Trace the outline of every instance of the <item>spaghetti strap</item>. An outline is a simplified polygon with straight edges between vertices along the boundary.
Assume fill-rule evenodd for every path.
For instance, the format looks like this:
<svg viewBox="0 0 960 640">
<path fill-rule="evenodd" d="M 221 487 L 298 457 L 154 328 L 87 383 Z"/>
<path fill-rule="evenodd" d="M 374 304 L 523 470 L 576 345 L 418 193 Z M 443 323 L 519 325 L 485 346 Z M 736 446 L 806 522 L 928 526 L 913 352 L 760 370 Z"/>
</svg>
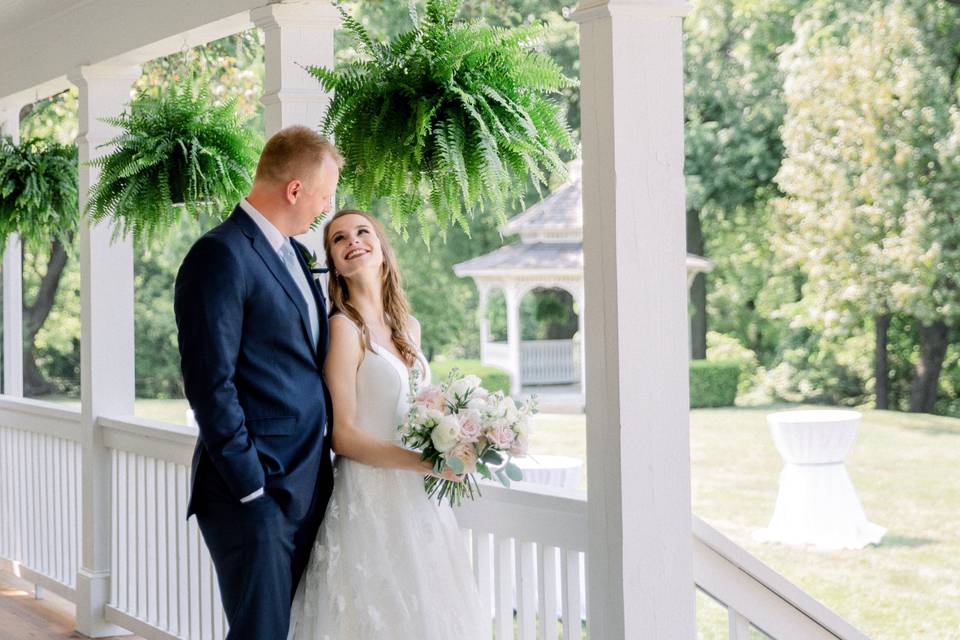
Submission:
<svg viewBox="0 0 960 640">
<path fill-rule="evenodd" d="M 330 320 L 341 318 L 347 322 L 356 332 L 362 336 L 362 332 L 355 322 L 346 315 L 342 313 L 338 313 L 331 316 Z"/>
</svg>

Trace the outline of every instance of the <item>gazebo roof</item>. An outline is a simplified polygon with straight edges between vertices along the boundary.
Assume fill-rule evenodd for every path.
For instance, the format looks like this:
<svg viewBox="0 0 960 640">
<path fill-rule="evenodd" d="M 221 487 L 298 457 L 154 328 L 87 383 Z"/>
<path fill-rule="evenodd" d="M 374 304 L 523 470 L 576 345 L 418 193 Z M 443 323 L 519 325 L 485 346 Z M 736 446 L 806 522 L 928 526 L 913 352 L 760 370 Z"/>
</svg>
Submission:
<svg viewBox="0 0 960 640">
<path fill-rule="evenodd" d="M 454 270 L 459 277 L 473 276 L 488 277 L 504 276 L 515 272 L 582 272 L 583 262 L 582 244 L 579 242 L 517 243 L 504 246 L 492 252 L 455 265 Z"/>
<path fill-rule="evenodd" d="M 578 158 L 568 164 L 568 180 L 548 196 L 502 226 L 500 230 L 505 235 L 521 234 L 526 242 L 526 236 L 537 236 L 543 233 L 554 235 L 571 235 L 579 239 L 582 235 L 582 161 Z"/>
</svg>

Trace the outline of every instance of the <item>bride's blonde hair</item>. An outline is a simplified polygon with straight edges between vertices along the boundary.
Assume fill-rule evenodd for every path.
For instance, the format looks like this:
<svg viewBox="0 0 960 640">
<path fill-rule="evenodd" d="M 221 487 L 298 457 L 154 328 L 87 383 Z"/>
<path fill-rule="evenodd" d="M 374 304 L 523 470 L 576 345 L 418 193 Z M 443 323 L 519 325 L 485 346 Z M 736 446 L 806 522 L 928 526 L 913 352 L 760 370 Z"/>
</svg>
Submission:
<svg viewBox="0 0 960 640">
<path fill-rule="evenodd" d="M 363 217 L 370 223 L 380 242 L 383 258 L 380 271 L 384 311 L 391 334 L 392 343 L 407 365 L 413 366 L 417 358 L 417 350 L 406 331 L 406 325 L 410 315 L 409 304 L 403 290 L 394 250 L 388 240 L 383 225 L 368 212 L 352 209 L 345 209 L 337 212 L 325 226 L 323 239 L 327 266 L 329 270 L 328 292 L 331 303 L 331 315 L 338 313 L 344 314 L 360 328 L 362 345 L 365 350 L 373 350 L 369 330 L 360 314 L 350 301 L 348 284 L 345 278 L 337 272 L 332 256 L 331 235 L 330 231 L 332 222 L 345 215 L 358 215 Z"/>
</svg>

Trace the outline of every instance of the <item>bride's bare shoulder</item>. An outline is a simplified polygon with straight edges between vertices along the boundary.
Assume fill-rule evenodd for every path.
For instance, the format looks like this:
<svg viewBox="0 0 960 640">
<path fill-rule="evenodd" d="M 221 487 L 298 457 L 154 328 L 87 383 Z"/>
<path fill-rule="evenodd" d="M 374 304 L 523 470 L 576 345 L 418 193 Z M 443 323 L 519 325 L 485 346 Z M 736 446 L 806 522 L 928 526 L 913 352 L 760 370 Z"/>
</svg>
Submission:
<svg viewBox="0 0 960 640">
<path fill-rule="evenodd" d="M 421 326 L 418 320 L 413 315 L 409 315 L 406 324 L 406 330 L 408 334 L 417 346 L 419 347 L 421 343 Z"/>
</svg>

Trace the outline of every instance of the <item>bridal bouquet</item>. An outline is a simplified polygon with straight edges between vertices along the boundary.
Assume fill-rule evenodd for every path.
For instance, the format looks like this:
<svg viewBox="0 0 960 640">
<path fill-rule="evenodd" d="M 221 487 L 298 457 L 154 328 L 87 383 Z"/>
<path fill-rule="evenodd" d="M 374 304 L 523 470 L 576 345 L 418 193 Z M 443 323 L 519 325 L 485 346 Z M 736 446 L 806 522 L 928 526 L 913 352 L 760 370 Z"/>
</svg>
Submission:
<svg viewBox="0 0 960 640">
<path fill-rule="evenodd" d="M 462 483 L 431 476 L 425 477 L 425 488 L 429 497 L 437 497 L 438 503 L 447 498 L 451 506 L 459 505 L 465 497 L 475 498 L 480 492 L 475 473 L 489 480 L 495 477 L 505 486 L 509 486 L 510 480 L 522 480 L 522 472 L 510 459 L 527 455 L 530 430 L 530 418 L 536 411 L 536 401 L 532 399 L 520 405 L 502 392 L 490 393 L 482 387 L 480 379 L 474 375 L 461 376 L 455 369 L 444 383 L 419 389 L 417 377 L 412 376 L 410 406 L 406 421 L 397 428 L 405 445 L 421 451 L 421 459 L 432 462 L 434 471 L 439 474 L 449 468 L 454 474 L 463 476 Z"/>
</svg>

